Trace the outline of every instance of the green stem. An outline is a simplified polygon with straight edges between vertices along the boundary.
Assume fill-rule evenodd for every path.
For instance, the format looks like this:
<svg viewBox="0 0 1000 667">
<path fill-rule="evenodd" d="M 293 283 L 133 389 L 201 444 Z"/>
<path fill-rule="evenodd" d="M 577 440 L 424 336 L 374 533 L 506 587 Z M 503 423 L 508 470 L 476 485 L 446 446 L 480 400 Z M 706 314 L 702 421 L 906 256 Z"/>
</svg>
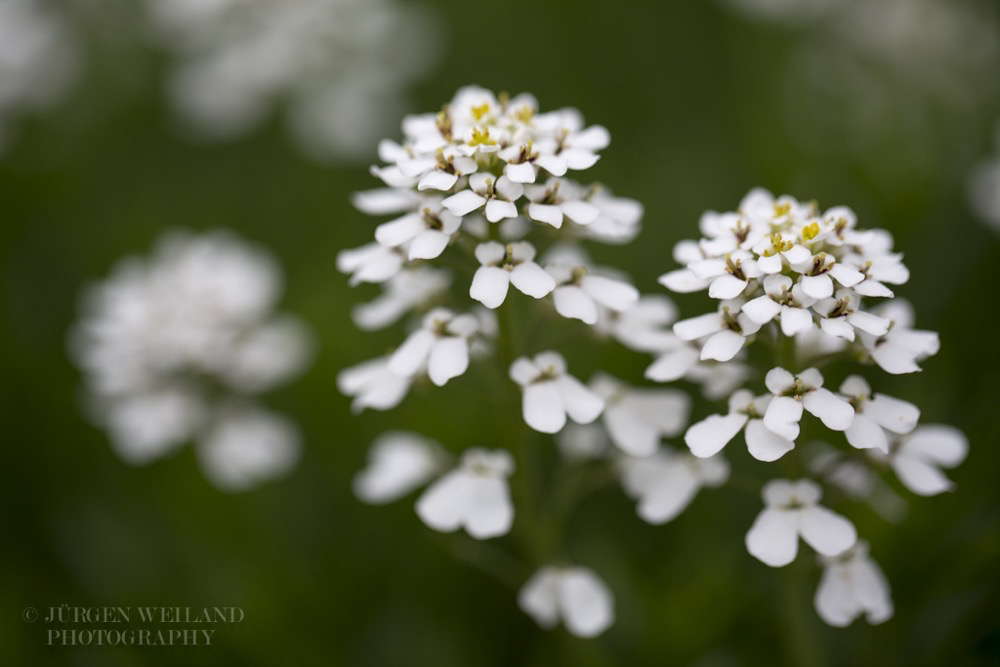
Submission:
<svg viewBox="0 0 1000 667">
<path fill-rule="evenodd" d="M 787 648 L 789 655 L 789 662 L 799 667 L 821 667 L 825 665 L 822 640 L 817 631 L 814 612 L 804 601 L 811 599 L 809 594 L 806 576 L 809 570 L 807 559 L 799 558 L 783 571 L 781 604 L 785 625 L 788 630 L 784 635 L 787 641 Z"/>
</svg>

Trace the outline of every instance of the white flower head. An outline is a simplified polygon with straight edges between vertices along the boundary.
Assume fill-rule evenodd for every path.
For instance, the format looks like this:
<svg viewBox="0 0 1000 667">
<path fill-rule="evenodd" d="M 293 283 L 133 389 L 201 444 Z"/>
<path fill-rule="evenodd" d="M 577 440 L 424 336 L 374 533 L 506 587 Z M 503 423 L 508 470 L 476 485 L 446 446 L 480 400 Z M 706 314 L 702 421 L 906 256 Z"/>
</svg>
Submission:
<svg viewBox="0 0 1000 667">
<path fill-rule="evenodd" d="M 778 367 L 770 370 L 765 379 L 765 384 L 774 397 L 768 405 L 763 420 L 764 426 L 774 433 L 792 442 L 798 437 L 800 429 L 799 423 L 804 409 L 821 420 L 827 428 L 836 431 L 846 431 L 852 424 L 854 417 L 854 411 L 849 402 L 823 387 L 823 378 L 818 370 L 811 368 L 795 375 L 782 368 Z"/>
<path fill-rule="evenodd" d="M 486 539 L 506 534 L 512 525 L 514 514 L 507 479 L 514 471 L 514 462 L 509 453 L 503 450 L 490 451 L 476 448 L 466 451 L 458 467 L 447 473 L 427 489 L 417 501 L 416 512 L 429 527 L 442 532 L 452 532 L 462 527 L 475 539 Z"/>
<path fill-rule="evenodd" d="M 450 380 L 463 374 L 468 369 L 470 340 L 479 330 L 479 321 L 474 314 L 455 314 L 445 308 L 437 308 L 425 315 L 420 328 L 413 332 L 388 359 L 388 370 L 398 376 L 411 377 L 426 367 L 428 376 L 435 385 L 442 386 Z"/>
<path fill-rule="evenodd" d="M 818 504 L 821 497 L 821 488 L 813 482 L 806 480 L 795 482 L 784 480 L 773 480 L 764 485 L 763 496 L 766 507 L 757 517 L 746 536 L 746 545 L 749 553 L 771 567 L 782 567 L 794 561 L 798 548 L 799 536 L 822 555 L 833 556 L 840 554 L 854 545 L 857 539 L 857 533 L 852 523 L 843 517 Z"/>
<path fill-rule="evenodd" d="M 720 456 L 697 458 L 687 454 L 678 453 L 668 448 L 661 448 L 651 455 L 642 457 L 624 457 L 620 464 L 622 469 L 622 484 L 627 494 L 637 500 L 637 513 L 645 521 L 651 524 L 661 524 L 671 521 L 690 504 L 701 488 L 721 486 L 728 478 L 730 465 Z"/>
<path fill-rule="evenodd" d="M 612 593 L 605 583 L 590 569 L 576 566 L 548 566 L 540 569 L 525 583 L 518 595 L 518 605 L 542 627 L 548 629 L 553 628 L 561 620 L 569 632 L 579 637 L 591 638 L 601 634 L 614 623 L 614 601 Z"/>
<path fill-rule="evenodd" d="M 564 358 L 557 353 L 549 351 L 538 354 L 532 359 L 522 357 L 514 361 L 510 369 L 510 377 L 523 389 L 522 408 L 525 421 L 531 428 L 544 433 L 558 433 L 566 423 L 567 417 L 580 424 L 587 424 L 594 421 L 604 409 L 604 401 L 574 377 L 568 374 Z"/>
<path fill-rule="evenodd" d="M 869 385 L 862 377 L 854 375 L 847 378 L 840 387 L 840 394 L 847 398 L 856 412 L 850 427 L 844 432 L 849 444 L 859 449 L 877 449 L 884 453 L 889 451 L 889 434 L 907 434 L 916 427 L 920 414 L 919 409 L 911 403 L 882 394 L 873 394 Z"/>
<path fill-rule="evenodd" d="M 847 627 L 858 617 L 864 615 L 869 624 L 880 624 L 892 617 L 894 610 L 888 583 L 882 571 L 869 554 L 868 543 L 860 541 L 844 553 L 831 557 L 820 557 L 824 569 L 814 600 L 816 611 L 827 624 L 836 627 Z"/>
<path fill-rule="evenodd" d="M 756 459 L 767 462 L 776 460 L 794 448 L 794 442 L 773 432 L 765 426 L 763 417 L 772 398 L 770 395 L 755 396 L 748 390 L 742 389 L 732 394 L 729 400 L 729 415 L 712 415 L 691 426 L 685 434 L 685 442 L 695 456 L 702 458 L 712 457 L 720 451 L 736 434 L 745 429 L 745 438 L 749 452 Z"/>
<path fill-rule="evenodd" d="M 389 361 L 387 357 L 378 357 L 343 370 L 337 375 L 337 387 L 340 392 L 354 399 L 351 408 L 354 413 L 359 413 L 367 408 L 378 410 L 388 410 L 397 406 L 406 396 L 412 383 L 412 377 L 395 374 L 389 368 Z"/>
<path fill-rule="evenodd" d="M 446 459 L 445 453 L 437 442 L 414 433 L 398 431 L 391 431 L 382 434 L 373 442 L 369 451 L 367 467 L 355 476 L 353 484 L 355 495 L 363 501 L 372 504 L 385 504 L 401 498 L 430 480 L 438 473 Z"/>
<path fill-rule="evenodd" d="M 890 449 L 890 465 L 902 483 L 912 492 L 922 496 L 936 495 L 954 489 L 954 483 L 945 476 L 940 469 L 955 467 L 964 461 L 968 452 L 968 441 L 964 434 L 956 428 L 945 425 L 924 425 L 901 437 Z"/>
<path fill-rule="evenodd" d="M 536 299 L 541 298 L 552 292 L 555 287 L 555 280 L 534 261 L 535 249 L 530 243 L 522 241 L 505 245 L 491 241 L 477 245 L 475 252 L 476 257 L 481 265 L 474 275 L 470 290 L 470 296 L 489 308 L 498 308 L 504 301 L 511 283 L 521 292 Z"/>
<path fill-rule="evenodd" d="M 612 441 L 625 453 L 639 457 L 651 455 L 656 451 L 661 438 L 672 437 L 680 433 L 687 421 L 690 405 L 689 397 L 680 391 L 631 387 L 616 378 L 603 373 L 593 376 L 589 388 L 604 401 L 603 422 Z"/>
</svg>

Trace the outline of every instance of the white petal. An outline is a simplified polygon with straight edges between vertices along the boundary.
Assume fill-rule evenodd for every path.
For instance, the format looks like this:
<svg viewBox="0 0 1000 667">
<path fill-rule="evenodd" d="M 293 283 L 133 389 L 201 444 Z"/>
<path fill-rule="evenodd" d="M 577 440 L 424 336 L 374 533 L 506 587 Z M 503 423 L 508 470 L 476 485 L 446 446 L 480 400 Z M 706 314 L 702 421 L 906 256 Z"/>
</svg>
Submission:
<svg viewBox="0 0 1000 667">
<path fill-rule="evenodd" d="M 848 520 L 824 507 L 816 505 L 799 510 L 799 529 L 803 539 L 818 552 L 823 555 L 832 556 L 839 555 L 854 545 L 857 540 L 857 534 L 854 525 Z"/>
<path fill-rule="evenodd" d="M 546 205 L 535 203 L 531 203 L 528 207 L 528 216 L 532 219 L 543 223 L 548 224 L 557 229 L 561 227 L 563 219 L 563 213 L 560 207 L 553 205 Z"/>
<path fill-rule="evenodd" d="M 604 400 L 597 395 L 575 378 L 569 375 L 563 375 L 555 380 L 555 384 L 562 398 L 562 402 L 569 417 L 574 421 L 580 424 L 586 424 L 592 422 L 600 415 L 604 408 Z"/>
<path fill-rule="evenodd" d="M 598 317 L 598 311 L 593 299 L 579 287 L 572 285 L 557 287 L 553 293 L 554 306 L 557 312 L 564 317 L 580 320 L 587 324 L 596 324 Z"/>
<path fill-rule="evenodd" d="M 954 483 L 935 466 L 917 458 L 898 456 L 892 460 L 892 467 L 901 482 L 913 493 L 923 496 L 932 496 L 954 489 Z"/>
<path fill-rule="evenodd" d="M 786 439 L 766 428 L 761 418 L 748 421 L 746 426 L 745 437 L 749 452 L 755 459 L 766 462 L 775 461 L 794 448 L 794 442 Z"/>
<path fill-rule="evenodd" d="M 505 258 L 506 254 L 506 249 L 502 244 L 495 241 L 489 241 L 478 245 L 475 250 L 475 255 L 480 264 L 485 265 L 497 264 Z"/>
<path fill-rule="evenodd" d="M 558 570 L 548 567 L 540 569 L 527 581 L 518 593 L 518 603 L 521 609 L 533 618 L 539 626 L 546 629 L 554 627 L 558 621 L 559 615 L 559 589 L 562 577 Z"/>
<path fill-rule="evenodd" d="M 720 331 L 708 339 L 702 348 L 700 358 L 703 360 L 713 360 L 724 362 L 731 360 L 742 348 L 746 340 L 743 336 L 727 329 Z"/>
<path fill-rule="evenodd" d="M 425 230 L 414 238 L 409 248 L 409 259 L 433 259 L 439 257 L 447 246 L 450 240 L 450 235 L 436 230 Z"/>
<path fill-rule="evenodd" d="M 867 413 L 857 413 L 854 417 L 852 424 L 845 432 L 846 440 L 854 447 L 860 449 L 876 449 L 888 454 L 888 440 L 882 428 L 869 418 Z"/>
<path fill-rule="evenodd" d="M 741 312 L 753 321 L 762 325 L 773 320 L 776 315 L 781 311 L 781 306 L 775 301 L 767 295 L 763 295 L 748 302 L 742 306 Z"/>
<path fill-rule="evenodd" d="M 514 203 L 497 199 L 490 199 L 486 204 L 485 212 L 487 220 L 492 223 L 496 223 L 503 219 L 510 218 L 516 218 L 518 214 L 517 209 Z"/>
<path fill-rule="evenodd" d="M 618 406 L 614 406 L 605 410 L 603 420 L 612 441 L 623 451 L 633 456 L 642 457 L 651 455 L 656 451 L 659 440 L 659 432 L 654 425 L 640 418 L 635 414 Z"/>
<path fill-rule="evenodd" d="M 768 372 L 765 378 L 765 384 L 768 390 L 775 395 L 780 394 L 794 386 L 795 378 L 789 371 L 779 367 L 775 367 Z"/>
<path fill-rule="evenodd" d="M 916 427 L 920 414 L 919 409 L 912 403 L 881 394 L 877 394 L 865 404 L 864 409 L 867 416 L 882 427 L 896 434 L 907 434 Z"/>
<path fill-rule="evenodd" d="M 600 213 L 600 209 L 596 206 L 587 202 L 581 201 L 567 201 L 560 205 L 564 214 L 574 222 L 580 225 L 588 225 L 599 217 Z"/>
<path fill-rule="evenodd" d="M 781 306 L 780 321 L 782 332 L 785 336 L 794 336 L 799 333 L 813 329 L 813 320 L 811 312 L 807 309 L 787 306 Z"/>
<path fill-rule="evenodd" d="M 525 386 L 534 381 L 541 373 L 541 369 L 534 363 L 524 356 L 515 360 L 511 365 L 508 376 L 520 386 Z"/>
<path fill-rule="evenodd" d="M 415 508 L 418 515 L 429 527 L 442 532 L 451 532 L 457 530 L 461 524 L 465 510 L 474 491 L 472 487 L 475 481 L 469 474 L 459 469 L 448 473 L 426 490 L 418 500 Z"/>
<path fill-rule="evenodd" d="M 705 289 L 710 282 L 696 277 L 693 272 L 688 269 L 678 269 L 660 276 L 658 282 L 672 291 L 679 293 L 690 293 L 699 291 Z"/>
<path fill-rule="evenodd" d="M 712 281 L 709 290 L 709 297 L 722 300 L 733 299 L 740 295 L 747 286 L 749 281 L 739 279 L 728 273 L 726 273 Z"/>
<path fill-rule="evenodd" d="M 614 621 L 613 599 L 611 593 L 605 584 L 591 572 L 583 568 L 575 568 L 566 572 L 563 576 L 560 588 L 560 606 L 566 628 L 574 635 L 585 638 L 594 637 L 605 631 Z"/>
<path fill-rule="evenodd" d="M 421 191 L 428 190 L 448 191 L 455 185 L 458 179 L 458 175 L 449 173 L 436 169 L 429 172 L 422 177 L 418 184 L 417 189 Z"/>
<path fill-rule="evenodd" d="M 847 317 L 838 317 L 836 318 L 822 318 L 820 321 L 820 327 L 823 332 L 830 336 L 850 341 L 854 341 L 855 333 L 854 329 L 848 321 Z"/>
<path fill-rule="evenodd" d="M 836 431 L 844 431 L 849 428 L 854 418 L 854 411 L 850 404 L 846 401 L 824 388 L 820 388 L 809 392 L 802 398 L 802 404 L 805 409 L 818 418 L 830 429 Z"/>
<path fill-rule="evenodd" d="M 554 382 L 546 381 L 525 386 L 522 401 L 522 408 L 525 421 L 531 428 L 543 433 L 556 433 L 562 429 L 566 421 L 566 413 L 562 397 Z"/>
<path fill-rule="evenodd" d="M 541 298 L 552 292 L 555 288 L 555 280 L 535 262 L 525 261 L 514 268 L 510 275 L 510 281 L 518 290 L 527 295 L 536 298 Z"/>
<path fill-rule="evenodd" d="M 730 414 L 728 415 L 712 415 L 691 426 L 686 433 L 684 439 L 693 454 L 701 458 L 706 458 L 716 454 L 743 428 L 749 418 L 744 414 Z"/>
<path fill-rule="evenodd" d="M 865 332 L 875 336 L 884 336 L 888 331 L 890 321 L 869 312 L 858 311 L 847 316 L 848 321 L 855 327 Z"/>
<path fill-rule="evenodd" d="M 655 362 L 646 369 L 644 376 L 649 379 L 659 382 L 670 382 L 679 379 L 689 372 L 699 361 L 700 351 L 694 348 L 686 345 L 658 357 Z"/>
<path fill-rule="evenodd" d="M 509 532 L 513 521 L 514 511 L 510 496 L 507 480 L 493 477 L 479 477 L 470 485 L 472 492 L 467 500 L 464 516 L 464 524 L 467 531 L 473 538 L 486 539 L 503 535 Z"/>
<path fill-rule="evenodd" d="M 463 190 L 443 200 L 442 205 L 455 215 L 464 216 L 482 207 L 488 201 L 484 197 L 471 190 Z"/>
<path fill-rule="evenodd" d="M 692 501 L 700 488 L 699 482 L 688 464 L 679 458 L 660 466 L 659 473 L 642 495 L 637 506 L 637 512 L 642 519 L 650 524 L 659 525 L 675 519 Z"/>
<path fill-rule="evenodd" d="M 536 174 L 534 166 L 529 162 L 523 162 L 525 163 L 515 164 L 508 163 L 504 169 L 504 173 L 511 182 L 518 183 L 534 183 L 536 178 Z"/>
<path fill-rule="evenodd" d="M 443 386 L 448 380 L 461 375 L 467 370 L 469 362 L 468 351 L 468 343 L 463 338 L 455 337 L 446 337 L 437 341 L 431 349 L 428 361 L 428 374 L 433 383 L 438 386 Z"/>
<path fill-rule="evenodd" d="M 829 625 L 836 627 L 847 627 L 857 616 L 860 612 L 859 606 L 852 592 L 849 579 L 841 566 L 834 565 L 825 569 L 814 598 L 814 605 L 819 616 Z"/>
<path fill-rule="evenodd" d="M 917 372 L 921 370 L 916 361 L 916 355 L 912 352 L 894 344 L 887 339 L 870 351 L 873 360 L 885 371 L 892 374 L 904 374 Z"/>
<path fill-rule="evenodd" d="M 968 449 L 968 441 L 964 434 L 957 428 L 945 425 L 927 425 L 919 428 L 909 436 L 901 447 L 901 452 L 905 453 L 907 457 L 913 456 L 933 461 L 945 467 L 955 467 L 965 459 Z"/>
<path fill-rule="evenodd" d="M 387 247 L 396 247 L 404 244 L 412 239 L 425 229 L 425 224 L 421 216 L 417 214 L 410 214 L 382 224 L 375 229 L 375 240 L 381 245 Z"/>
<path fill-rule="evenodd" d="M 510 274 L 502 268 L 489 266 L 481 266 L 474 275 L 470 290 L 470 296 L 489 308 L 494 309 L 500 306 L 505 300 L 510 281 Z"/>
<path fill-rule="evenodd" d="M 777 396 L 769 404 L 763 419 L 764 424 L 768 429 L 787 440 L 794 442 L 800 431 L 799 422 L 802 417 L 803 404 L 791 397 Z"/>
<path fill-rule="evenodd" d="M 801 277 L 800 283 L 805 294 L 815 299 L 824 299 L 832 296 L 834 291 L 834 287 L 832 279 L 826 274 L 821 274 L 817 276 L 805 275 Z"/>
<path fill-rule="evenodd" d="M 706 313 L 706 314 L 678 322 L 673 325 L 673 330 L 676 335 L 683 340 L 690 341 L 703 337 L 716 332 L 720 330 L 722 326 L 722 317 L 716 312 Z"/>
<path fill-rule="evenodd" d="M 756 518 L 745 539 L 745 543 L 749 553 L 771 567 L 782 567 L 794 561 L 797 553 L 797 517 L 791 512 L 773 508 L 766 508 Z"/>
<path fill-rule="evenodd" d="M 408 377 L 417 373 L 425 362 L 436 339 L 432 332 L 422 329 L 411 334 L 397 350 L 390 357 L 388 367 L 391 372 L 399 376 Z"/>
<path fill-rule="evenodd" d="M 587 274 L 581 281 L 581 287 L 597 302 L 612 310 L 619 312 L 626 310 L 632 306 L 638 301 L 639 293 L 635 287 L 625 282 L 601 276 Z"/>
</svg>

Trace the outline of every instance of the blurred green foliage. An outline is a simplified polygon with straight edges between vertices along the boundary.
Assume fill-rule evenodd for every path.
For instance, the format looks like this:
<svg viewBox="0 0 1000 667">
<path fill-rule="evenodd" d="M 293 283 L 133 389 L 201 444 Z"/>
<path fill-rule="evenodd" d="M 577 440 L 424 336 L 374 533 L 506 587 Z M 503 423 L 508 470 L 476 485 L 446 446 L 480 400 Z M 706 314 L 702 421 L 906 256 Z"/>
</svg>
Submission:
<svg viewBox="0 0 1000 667">
<path fill-rule="evenodd" d="M 785 64 L 797 53 L 788 32 L 745 22 L 712 3 L 513 0 L 488 6 L 439 0 L 450 41 L 440 70 L 417 89 L 415 110 L 434 110 L 464 83 L 536 94 L 544 110 L 573 105 L 612 131 L 613 143 L 590 175 L 646 206 L 643 234 L 632 246 L 596 250 L 599 262 L 628 268 L 641 291 L 659 293 L 655 277 L 672 267 L 672 243 L 697 235 L 696 222 L 704 209 L 730 210 L 753 185 L 856 209 L 863 226 L 890 228 L 914 276 L 898 293 L 916 303 L 919 327 L 941 331 L 942 351 L 915 377 L 868 373 L 880 389 L 920 405 L 925 422 L 950 422 L 966 432 L 973 446 L 967 462 L 953 473 L 958 492 L 931 499 L 912 498 L 909 516 L 899 526 L 885 523 L 864 506 L 844 504 L 891 581 L 897 615 L 882 627 L 825 628 L 810 602 L 820 572 L 805 551 L 793 567 L 771 571 L 746 554 L 742 538 L 760 505 L 738 488 L 704 492 L 679 519 L 663 527 L 646 526 L 614 485 L 588 496 L 570 526 L 570 554 L 605 577 L 617 596 L 618 623 L 603 637 L 589 641 L 539 629 L 516 606 L 514 591 L 451 555 L 453 541 L 423 528 L 407 500 L 382 509 L 361 505 L 349 486 L 375 435 L 392 426 L 437 436 L 450 448 L 501 445 L 483 425 L 489 409 L 457 381 L 442 390 L 416 392 L 396 411 L 353 416 L 333 385 L 337 371 L 397 344 L 400 329 L 361 335 L 349 321 L 349 306 L 374 294 L 374 288 L 349 289 L 333 263 L 338 250 L 368 242 L 375 223 L 350 207 L 349 193 L 375 185 L 363 166 L 318 166 L 296 155 L 277 123 L 238 143 L 211 147 L 188 144 L 175 133 L 158 89 L 163 62 L 142 54 L 143 77 L 119 73 L 112 54 L 103 54 L 71 101 L 49 117 L 31 122 L 0 168 L 4 380 L 2 498 L 0 663 L 24 665 L 297 664 L 402 665 L 697 665 L 790 664 L 873 665 L 996 664 L 1000 659 L 1000 402 L 996 298 L 1000 244 L 965 211 L 963 169 L 985 150 L 996 109 L 967 123 L 941 122 L 909 140 L 957 147 L 916 177 L 890 150 L 848 155 L 824 148 L 848 141 L 846 137 L 818 135 L 814 144 L 792 139 L 783 122 Z M 65 353 L 66 332 L 76 316 L 79 291 L 126 253 L 145 252 L 162 230 L 177 226 L 198 229 L 228 227 L 271 248 L 287 269 L 286 309 L 310 321 L 321 344 L 317 363 L 305 377 L 271 396 L 270 404 L 299 421 L 307 440 L 304 458 L 292 476 L 246 494 L 224 495 L 203 479 L 190 448 L 142 469 L 124 465 L 80 412 L 81 379 Z M 237 605 L 247 612 L 242 624 L 221 628 L 210 648 L 62 648 L 45 646 L 44 624 L 22 622 L 22 608 L 63 605 Z M 638 380 L 647 360 L 608 344 L 571 351 L 587 371 L 613 362 L 620 377 Z M 678 299 L 687 316 L 707 311 L 707 298 Z"/>
</svg>

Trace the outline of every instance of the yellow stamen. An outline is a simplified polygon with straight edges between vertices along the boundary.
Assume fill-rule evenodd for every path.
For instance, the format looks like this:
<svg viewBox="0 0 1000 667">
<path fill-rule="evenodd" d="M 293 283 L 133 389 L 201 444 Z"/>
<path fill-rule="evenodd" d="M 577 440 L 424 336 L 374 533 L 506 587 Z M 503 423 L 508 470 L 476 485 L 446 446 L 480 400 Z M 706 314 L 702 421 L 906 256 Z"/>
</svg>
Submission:
<svg viewBox="0 0 1000 667">
<path fill-rule="evenodd" d="M 482 119 L 485 115 L 489 113 L 490 109 L 490 104 L 487 102 L 481 105 L 472 107 L 471 112 L 474 118 L 478 121 Z"/>
<path fill-rule="evenodd" d="M 473 128 L 472 133 L 472 138 L 468 144 L 472 147 L 479 145 L 488 146 L 496 146 L 496 141 L 490 138 L 489 128 Z"/>
<path fill-rule="evenodd" d="M 805 240 L 811 240 L 818 235 L 820 230 L 819 226 L 817 222 L 813 222 L 803 228 L 802 233 L 802 238 Z"/>
</svg>

